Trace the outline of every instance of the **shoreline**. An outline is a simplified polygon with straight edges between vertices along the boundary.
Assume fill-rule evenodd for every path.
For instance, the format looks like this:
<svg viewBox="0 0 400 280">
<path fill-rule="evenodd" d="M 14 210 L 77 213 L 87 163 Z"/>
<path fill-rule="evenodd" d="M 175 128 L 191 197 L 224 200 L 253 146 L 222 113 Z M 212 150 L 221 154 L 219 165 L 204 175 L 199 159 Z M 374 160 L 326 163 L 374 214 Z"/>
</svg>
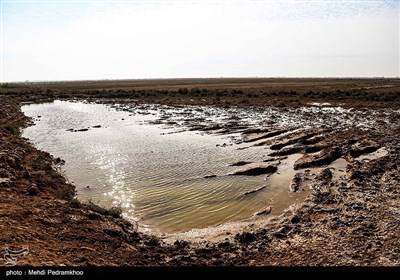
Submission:
<svg viewBox="0 0 400 280">
<path fill-rule="evenodd" d="M 7 175 L 0 185 L 1 213 L 0 220 L 5 232 L 0 239 L 0 245 L 16 248 L 29 244 L 30 255 L 17 261 L 19 265 L 143 265 L 147 266 L 216 265 L 377 265 L 399 266 L 400 262 L 398 247 L 400 240 L 400 231 L 396 226 L 399 222 L 400 144 L 396 137 L 400 131 L 400 122 L 398 114 L 390 122 L 367 134 L 360 131 L 343 131 L 344 135 L 337 135 L 337 146 L 344 139 L 371 139 L 387 149 L 388 154 L 375 160 L 360 162 L 354 160 L 346 170 L 348 180 L 343 184 L 322 177 L 318 179 L 320 190 L 312 192 L 301 205 L 275 218 L 264 217 L 258 225 L 244 227 L 239 221 L 236 234 L 220 235 L 216 240 L 183 240 L 185 234 L 179 234 L 165 239 L 138 232 L 133 225 L 125 220 L 93 211 L 89 206 L 72 203 L 73 186 L 67 184 L 61 175 L 55 174 L 48 167 L 54 161 L 49 154 L 37 150 L 24 139 L 20 138 L 15 128 L 26 126 L 29 121 L 20 111 L 20 101 L 38 100 L 49 93 L 37 94 L 31 89 L 11 94 L 9 89 L 4 93 L 2 88 L 1 107 L 4 113 L 0 123 L 1 145 L 0 171 Z M 386 107 L 386 102 L 366 106 L 368 101 L 359 101 L 367 108 Z M 400 92 L 391 107 L 397 109 L 400 102 Z M 176 104 L 187 101 L 175 99 L 170 102 Z M 138 102 L 144 105 L 149 98 L 145 97 Z M 61 190 L 64 196 L 67 200 L 60 199 Z M 156 96 L 155 101 L 163 101 Z M 291 101 L 284 105 L 290 107 Z M 319 101 L 332 102 L 328 99 Z M 221 232 L 225 231 L 222 224 Z M 81 93 L 76 96 L 81 99 Z"/>
</svg>

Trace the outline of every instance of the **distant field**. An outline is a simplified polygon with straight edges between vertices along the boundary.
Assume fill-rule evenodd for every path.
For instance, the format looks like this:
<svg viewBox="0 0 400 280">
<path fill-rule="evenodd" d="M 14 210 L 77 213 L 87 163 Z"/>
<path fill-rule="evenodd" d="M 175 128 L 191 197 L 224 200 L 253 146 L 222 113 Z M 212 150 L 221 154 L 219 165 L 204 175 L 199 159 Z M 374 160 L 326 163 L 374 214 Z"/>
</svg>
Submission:
<svg viewBox="0 0 400 280">
<path fill-rule="evenodd" d="M 281 90 L 312 90 L 365 89 L 388 89 L 388 88 L 400 90 L 400 79 L 383 79 L 379 78 L 369 79 L 356 79 L 308 78 L 197 78 L 195 79 L 149 79 L 127 80 L 104 80 L 82 81 L 65 81 L 55 82 L 19 83 L 11 84 L 20 87 L 36 87 L 50 89 L 151 89 L 172 89 L 181 87 L 224 88 L 258 89 Z"/>
<path fill-rule="evenodd" d="M 356 78 L 352 79 L 316 78 L 207 78 L 205 79 L 161 79 L 119 80 L 79 81 L 23 83 L 8 83 L 2 84 L 1 93 L 8 95 L 18 95 L 29 99 L 46 98 L 116 98 L 131 99 L 143 103 L 149 102 L 173 105 L 179 104 L 231 106 L 229 105 L 258 106 L 272 105 L 277 106 L 296 106 L 305 105 L 310 102 L 326 102 L 339 103 L 345 106 L 400 106 L 400 79 L 391 78 L 385 79 L 381 78 L 367 79 Z"/>
</svg>

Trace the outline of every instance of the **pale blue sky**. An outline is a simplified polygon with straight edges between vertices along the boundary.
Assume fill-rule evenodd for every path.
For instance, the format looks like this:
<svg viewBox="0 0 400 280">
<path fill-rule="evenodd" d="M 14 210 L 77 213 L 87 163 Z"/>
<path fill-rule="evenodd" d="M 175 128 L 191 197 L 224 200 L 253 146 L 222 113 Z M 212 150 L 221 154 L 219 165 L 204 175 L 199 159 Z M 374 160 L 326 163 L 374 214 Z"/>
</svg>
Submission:
<svg viewBox="0 0 400 280">
<path fill-rule="evenodd" d="M 190 77 L 363 77 L 399 76 L 399 1 L 301 1 L 297 0 L 277 1 L 270 0 L 236 1 L 223 0 L 195 1 L 139 1 L 35 1 L 1 0 L 2 13 L 1 56 L 1 81 L 109 79 Z"/>
</svg>

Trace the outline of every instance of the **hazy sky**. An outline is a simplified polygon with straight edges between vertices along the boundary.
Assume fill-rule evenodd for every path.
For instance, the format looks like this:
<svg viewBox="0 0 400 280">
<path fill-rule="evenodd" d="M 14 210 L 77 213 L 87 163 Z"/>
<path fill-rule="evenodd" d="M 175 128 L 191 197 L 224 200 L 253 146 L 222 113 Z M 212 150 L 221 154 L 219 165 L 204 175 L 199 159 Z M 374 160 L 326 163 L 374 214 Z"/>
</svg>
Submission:
<svg viewBox="0 0 400 280">
<path fill-rule="evenodd" d="M 307 1 L 293 0 L 283 1 L 263 0 L 233 1 L 226 0 L 194 1 L 154 1 L 136 0 L 127 1 L 35 1 L 1 0 L 1 81 L 99 79 L 155 78 L 182 77 L 284 77 L 369 76 L 399 76 L 399 19 L 400 7 L 399 0 L 365 1 Z"/>
</svg>

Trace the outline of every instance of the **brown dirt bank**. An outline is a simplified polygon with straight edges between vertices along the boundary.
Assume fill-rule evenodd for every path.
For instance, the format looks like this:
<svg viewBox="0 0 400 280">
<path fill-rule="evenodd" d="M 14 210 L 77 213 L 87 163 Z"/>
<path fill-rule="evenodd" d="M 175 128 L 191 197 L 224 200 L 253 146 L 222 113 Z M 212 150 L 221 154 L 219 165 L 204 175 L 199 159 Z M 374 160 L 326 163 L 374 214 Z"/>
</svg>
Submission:
<svg viewBox="0 0 400 280">
<path fill-rule="evenodd" d="M 159 238 L 136 231 L 135 225 L 108 213 L 103 213 L 91 205 L 82 205 L 73 200 L 74 187 L 67 184 L 63 178 L 50 167 L 57 162 L 48 154 L 37 150 L 19 136 L 18 129 L 29 122 L 20 111 L 20 102 L 59 97 L 87 98 L 94 94 L 93 98 L 101 98 L 103 93 L 107 96 L 122 93 L 114 89 L 108 91 L 94 90 L 46 89 L 3 89 L 0 98 L 0 218 L 0 251 L 6 248 L 21 249 L 24 245 L 29 246 L 29 255 L 19 258 L 18 265 L 143 265 L 147 266 L 172 265 L 376 265 L 400 266 L 400 141 L 400 113 L 393 113 L 369 131 L 351 128 L 339 131 L 330 131 L 323 137 L 298 138 L 292 145 L 305 153 L 302 163 L 307 162 L 310 166 L 326 163 L 332 153 L 336 158 L 338 153 L 349 161 L 343 180 L 333 180 L 328 171 L 323 171 L 304 183 L 313 190 L 311 194 L 299 208 L 288 211 L 278 219 L 260 228 L 256 226 L 236 235 L 228 234 L 223 242 L 189 242 L 180 240 L 173 244 L 165 243 Z M 179 98 L 159 97 L 158 92 L 154 96 L 138 95 L 137 102 L 146 103 L 153 97 L 153 102 L 172 104 L 190 103 L 190 98 L 185 99 L 185 93 L 179 93 Z M 392 96 L 390 101 L 367 101 L 360 99 L 359 104 L 381 106 L 387 102 L 394 106 L 399 105 L 398 80 L 389 81 L 398 87 L 384 96 Z M 364 152 L 369 152 L 374 145 L 385 148 L 388 152 L 385 156 L 372 160 L 358 161 L 356 156 Z M 269 105 L 255 97 L 247 104 Z M 322 150 L 321 155 L 307 155 L 307 149 L 311 151 Z M 282 146 L 283 154 L 291 153 Z M 332 102 L 321 97 L 320 102 Z M 208 101 L 204 103 L 222 104 L 218 102 Z M 290 99 L 280 98 L 285 104 Z M 170 98 L 171 102 L 161 98 Z M 283 136 L 279 141 L 286 141 Z M 6 263 L 0 260 L 1 266 Z M 301 179 L 295 182 L 301 184 Z"/>
</svg>

